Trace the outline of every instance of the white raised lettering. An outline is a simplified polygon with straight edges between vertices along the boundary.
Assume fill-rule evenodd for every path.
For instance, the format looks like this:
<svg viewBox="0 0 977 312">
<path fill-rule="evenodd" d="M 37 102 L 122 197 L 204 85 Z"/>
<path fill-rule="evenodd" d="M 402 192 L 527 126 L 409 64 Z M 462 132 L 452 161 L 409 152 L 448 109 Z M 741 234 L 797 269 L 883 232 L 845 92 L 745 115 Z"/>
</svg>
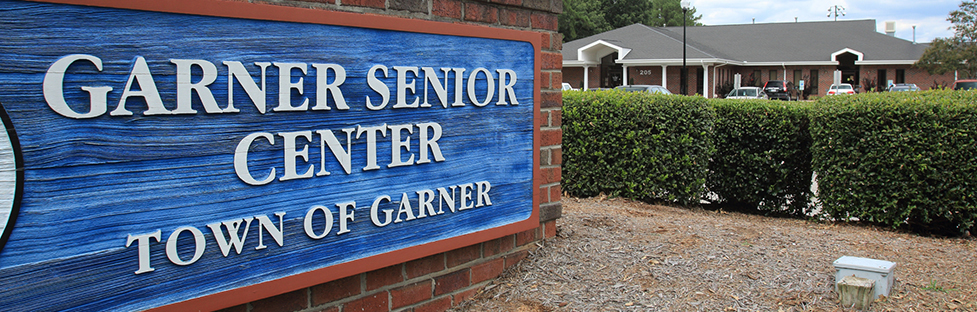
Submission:
<svg viewBox="0 0 977 312">
<path fill-rule="evenodd" d="M 415 96 L 411 104 L 406 104 L 407 90 L 408 88 L 412 94 L 416 94 L 415 83 L 415 79 L 411 79 L 409 84 L 407 81 L 407 73 L 412 72 L 416 78 L 418 74 L 418 67 L 402 66 L 394 66 L 394 69 L 397 73 L 397 102 L 392 108 L 417 108 L 418 106 L 419 99 Z"/>
<path fill-rule="evenodd" d="M 414 154 L 410 153 L 410 158 L 406 161 L 402 161 L 401 153 L 401 149 L 406 150 L 409 154 L 410 150 L 410 137 L 408 134 L 407 138 L 401 141 L 401 132 L 405 130 L 411 135 L 413 132 L 413 125 L 409 124 L 405 124 L 403 125 L 392 125 L 388 126 L 391 132 L 391 163 L 387 166 L 388 168 L 412 165 L 414 164 Z"/>
<path fill-rule="evenodd" d="M 381 96 L 382 99 L 379 105 L 374 105 L 369 95 L 366 96 L 366 108 L 370 110 L 380 110 L 386 107 L 389 101 L 390 95 L 390 90 L 385 84 L 376 77 L 377 70 L 382 71 L 384 79 L 388 77 L 388 70 L 386 66 L 382 65 L 374 65 L 369 71 L 367 77 L 367 81 L 370 88 Z"/>
<path fill-rule="evenodd" d="M 488 192 L 489 192 L 491 188 L 491 184 L 487 181 L 483 181 L 474 183 L 477 185 L 477 203 L 475 207 L 490 206 L 492 205 Z"/>
<path fill-rule="evenodd" d="M 251 145 L 256 139 L 260 137 L 268 140 L 271 145 L 275 144 L 274 136 L 272 134 L 264 132 L 256 132 L 248 135 L 240 141 L 235 150 L 234 159 L 234 164 L 235 172 L 242 181 L 250 185 L 262 185 L 267 184 L 273 181 L 276 174 L 276 168 L 272 167 L 269 174 L 262 180 L 257 180 L 250 174 L 248 166 L 248 155 Z"/>
<path fill-rule="evenodd" d="M 473 208 L 471 191 L 474 186 L 472 183 L 470 183 L 459 185 L 460 191 L 459 198 L 460 204 L 459 211 L 468 209 Z"/>
<path fill-rule="evenodd" d="M 416 191 L 418 198 L 418 213 L 417 218 L 424 218 L 429 214 L 433 216 L 438 214 L 433 206 L 433 202 L 435 194 L 433 190 L 423 190 L 421 191 Z"/>
<path fill-rule="evenodd" d="M 428 102 L 428 86 L 430 85 L 434 90 L 443 108 L 447 108 L 448 106 L 447 90 L 448 80 L 448 74 L 451 68 L 440 68 L 444 74 L 444 82 L 443 84 L 438 80 L 437 73 L 432 67 L 423 67 L 422 70 L 424 73 L 425 80 L 424 87 L 424 100 L 420 107 L 432 107 Z"/>
<path fill-rule="evenodd" d="M 49 107 L 57 113 L 65 117 L 78 119 L 93 118 L 103 115 L 107 110 L 107 93 L 111 91 L 113 87 L 94 87 L 84 86 L 80 88 L 89 93 L 90 101 L 89 112 L 84 114 L 76 112 L 69 107 L 64 97 L 63 89 L 64 77 L 67 70 L 70 65 L 77 61 L 86 60 L 92 63 L 100 73 L 102 69 L 102 63 L 100 59 L 92 55 L 78 54 L 71 54 L 63 57 L 52 64 L 45 75 L 42 85 L 43 95 Z"/>
<path fill-rule="evenodd" d="M 455 75 L 454 83 L 455 101 L 450 105 L 455 107 L 466 106 L 463 102 L 463 90 L 464 86 L 463 81 L 463 73 L 467 70 L 464 68 L 453 68 Z"/>
<path fill-rule="evenodd" d="M 350 202 L 340 203 L 336 205 L 339 210 L 340 218 L 339 220 L 340 224 L 340 230 L 336 233 L 338 235 L 350 232 L 348 228 L 348 221 L 354 221 L 355 202 Z M 389 221 L 389 213 L 388 215 L 388 223 Z M 387 199 L 389 200 L 389 196 Z"/>
<path fill-rule="evenodd" d="M 320 170 L 315 174 L 318 176 L 324 176 L 332 174 L 326 170 L 326 151 L 325 146 L 328 146 L 330 150 L 347 175 L 351 173 L 351 149 L 352 139 L 351 134 L 357 129 L 353 128 L 342 129 L 342 131 L 346 133 L 346 149 L 344 150 L 338 139 L 331 130 L 317 130 L 316 132 L 320 138 Z"/>
<path fill-rule="evenodd" d="M 331 94 L 337 108 L 341 110 L 348 110 L 349 108 L 345 100 L 339 87 L 345 82 L 346 76 L 346 72 L 344 68 L 337 64 L 319 64 L 313 63 L 312 65 L 316 72 L 316 104 L 311 110 L 332 110 L 327 104 L 327 95 Z M 326 83 L 328 78 L 328 70 L 333 70 L 335 78 L 332 83 Z"/>
<path fill-rule="evenodd" d="M 161 230 L 154 231 L 156 232 L 146 234 L 142 234 L 134 236 L 130 234 L 127 237 L 127 241 L 125 247 L 128 248 L 132 242 L 136 241 L 137 243 L 139 269 L 134 274 L 138 274 L 155 271 L 151 266 L 150 259 L 150 248 L 149 244 L 151 243 L 150 238 L 154 238 L 158 243 L 161 239 Z"/>
<path fill-rule="evenodd" d="M 498 69 L 496 70 L 499 75 L 499 99 L 496 104 L 499 105 L 506 105 L 510 103 L 506 101 L 507 97 L 511 99 L 511 105 L 517 105 L 519 104 L 514 91 L 513 88 L 517 81 L 517 75 L 515 71 L 507 69 Z M 506 81 L 506 76 L 510 76 L 511 80 Z"/>
<path fill-rule="evenodd" d="M 198 112 L 191 107 L 192 99 L 192 90 L 196 92 L 204 108 L 207 113 L 222 113 L 213 95 L 208 86 L 214 82 L 218 75 L 216 66 L 211 62 L 204 60 L 193 60 L 171 59 L 170 62 L 176 65 L 177 69 L 176 73 L 177 83 L 177 109 L 171 112 L 174 114 L 194 114 Z M 202 75 L 197 83 L 191 83 L 191 74 L 193 65 L 198 67 L 202 70 Z"/>
<path fill-rule="evenodd" d="M 469 98 L 474 105 L 478 107 L 482 107 L 488 104 L 494 96 L 494 80 L 491 74 L 491 72 L 484 68 L 477 68 L 469 75 L 467 85 L 467 91 Z M 486 77 L 486 96 L 484 101 L 480 102 L 477 100 L 476 87 L 477 77 L 479 73 L 483 73 Z"/>
<path fill-rule="evenodd" d="M 228 106 L 223 112 L 238 112 L 239 110 L 234 107 L 233 96 L 233 85 L 236 77 L 238 81 L 240 81 L 239 85 L 244 89 L 259 113 L 264 114 L 266 111 L 266 68 L 272 64 L 269 62 L 255 62 L 254 64 L 260 67 L 261 76 L 260 79 L 260 86 L 251 78 L 250 74 L 241 62 L 233 61 L 224 61 L 223 63 L 228 69 Z"/>
<path fill-rule="evenodd" d="M 385 226 L 389 224 L 393 221 L 392 219 L 393 209 L 382 209 L 385 214 L 385 222 L 382 222 L 379 220 L 378 211 L 381 201 L 385 200 L 390 203 L 391 199 L 390 196 L 382 195 L 374 200 L 371 206 L 371 220 L 373 224 L 379 227 Z"/>
<path fill-rule="evenodd" d="M 325 207 L 320 205 L 316 205 L 309 209 L 306 214 L 304 220 L 303 225 L 305 233 L 312 239 L 320 239 L 326 237 L 331 230 L 333 225 L 333 215 L 329 209 Z M 315 234 L 313 227 L 313 218 L 316 211 L 322 211 L 324 215 L 324 225 L 325 227 L 322 234 Z"/>
<path fill-rule="evenodd" d="M 362 169 L 363 171 L 381 169 L 377 164 L 376 145 L 377 137 L 377 133 L 379 133 L 384 137 L 386 137 L 387 124 L 383 124 L 379 126 L 363 127 L 358 125 L 356 138 L 359 139 L 362 133 L 367 133 L 367 165 Z"/>
<path fill-rule="evenodd" d="M 284 63 L 274 62 L 273 65 L 279 68 L 279 105 L 272 111 L 303 111 L 307 110 L 308 104 L 308 98 L 302 97 L 302 103 L 298 106 L 292 106 L 291 99 L 291 90 L 295 89 L 299 95 L 303 94 L 303 84 L 304 78 L 300 76 L 297 82 L 292 82 L 292 77 L 291 75 L 292 69 L 299 69 L 304 77 L 307 72 L 307 65 L 304 63 Z"/>
<path fill-rule="evenodd" d="M 306 162 L 308 162 L 308 144 L 304 144 L 302 150 L 296 150 L 296 137 L 302 137 L 306 138 L 306 141 L 311 142 L 312 136 L 312 131 L 298 131 L 296 132 L 283 132 L 277 133 L 283 138 L 284 144 L 284 160 L 285 174 L 278 180 L 281 181 L 313 177 L 314 165 L 310 165 L 306 172 L 301 175 L 297 173 L 296 160 L 300 157 Z"/>
<path fill-rule="evenodd" d="M 410 202 L 408 198 L 407 193 L 402 193 L 402 196 L 397 214 L 394 223 L 399 223 L 405 221 L 408 221 L 416 219 L 411 207 Z M 406 212 L 407 218 L 404 220 L 400 219 L 401 214 L 405 214 Z"/>
<path fill-rule="evenodd" d="M 253 217 L 242 218 L 242 219 L 227 221 L 211 223 L 207 225 L 211 230 L 218 245 L 224 257 L 228 256 L 231 247 L 233 246 L 237 254 L 241 254 L 241 249 L 246 239 Z M 228 236 L 226 239 L 221 225 L 227 229 Z M 239 234 L 240 230 L 240 226 L 243 222 L 244 225 L 243 232 Z"/>
<path fill-rule="evenodd" d="M 143 97 L 147 105 L 147 109 L 143 115 L 160 115 L 171 114 L 171 112 L 164 106 L 151 73 L 145 59 L 141 56 L 136 58 L 117 108 L 110 113 L 111 116 L 130 116 L 133 114 L 124 107 L 128 98 L 134 96 Z M 132 91 L 133 82 L 137 83 L 139 87 L 140 91 Z"/>
<path fill-rule="evenodd" d="M 431 161 L 428 156 L 429 148 L 433 156 L 435 161 L 440 162 L 444 161 L 445 159 L 442 154 L 440 147 L 437 141 L 441 138 L 442 130 L 441 125 L 435 122 L 431 122 L 429 123 L 422 123 L 416 124 L 420 131 L 419 132 L 419 143 L 420 157 L 416 164 L 428 163 Z M 428 129 L 431 129 L 431 137 L 428 136 Z"/>
<path fill-rule="evenodd" d="M 283 212 L 277 212 L 273 214 L 279 217 L 279 226 L 276 228 L 270 218 L 264 215 L 255 216 L 259 222 L 259 234 L 258 232 L 259 243 L 255 250 L 265 249 L 266 247 L 263 243 L 263 232 L 268 232 L 279 246 L 283 246 L 283 234 L 284 230 L 283 223 L 283 216 L 287 213 Z"/>
<path fill-rule="evenodd" d="M 448 207 L 453 214 L 456 211 L 454 197 L 456 186 L 449 186 L 450 192 L 448 192 L 444 187 L 437 188 L 440 200 L 439 201 L 439 206 L 438 213 L 439 215 L 444 213 L 443 208 L 446 203 Z"/>
<path fill-rule="evenodd" d="M 206 245 L 203 233 L 198 229 L 192 226 L 186 226 L 175 229 L 168 238 L 166 244 L 166 255 L 171 262 L 177 265 L 184 266 L 192 264 L 201 258 L 204 252 Z M 192 235 L 195 242 L 195 248 L 193 257 L 187 261 L 183 261 L 180 257 L 177 249 L 179 236 L 183 231 L 189 231 Z"/>
</svg>

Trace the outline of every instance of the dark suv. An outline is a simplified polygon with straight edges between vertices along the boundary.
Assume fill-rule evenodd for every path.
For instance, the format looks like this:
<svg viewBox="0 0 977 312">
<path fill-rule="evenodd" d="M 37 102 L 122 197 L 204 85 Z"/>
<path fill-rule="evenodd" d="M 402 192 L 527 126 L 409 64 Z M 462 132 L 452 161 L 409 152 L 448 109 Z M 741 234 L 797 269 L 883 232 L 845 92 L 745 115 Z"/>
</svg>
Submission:
<svg viewBox="0 0 977 312">
<path fill-rule="evenodd" d="M 769 99 L 776 99 L 785 100 L 789 101 L 798 99 L 798 94 L 796 89 L 791 81 L 781 80 L 771 80 L 767 81 L 762 90 L 768 95 Z"/>
<path fill-rule="evenodd" d="M 965 80 L 959 80 L 955 81 L 953 88 L 955 90 L 966 90 L 977 89 L 977 80 L 969 79 Z"/>
</svg>

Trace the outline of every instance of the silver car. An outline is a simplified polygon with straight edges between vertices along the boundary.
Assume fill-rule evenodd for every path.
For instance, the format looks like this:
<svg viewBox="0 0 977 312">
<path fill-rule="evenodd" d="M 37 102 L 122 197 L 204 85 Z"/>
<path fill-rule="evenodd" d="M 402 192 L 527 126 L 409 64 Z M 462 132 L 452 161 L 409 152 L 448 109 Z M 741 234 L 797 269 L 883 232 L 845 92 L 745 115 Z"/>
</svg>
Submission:
<svg viewBox="0 0 977 312">
<path fill-rule="evenodd" d="M 899 84 L 895 84 L 890 86 L 888 89 L 889 92 L 895 92 L 916 91 L 920 91 L 920 90 L 917 85 L 909 83 L 901 83 Z"/>
<path fill-rule="evenodd" d="M 668 89 L 662 86 L 658 85 L 624 85 L 613 88 L 616 90 L 622 90 L 630 92 L 646 92 L 651 93 L 672 94 Z"/>
<path fill-rule="evenodd" d="M 742 87 L 733 90 L 725 97 L 728 99 L 768 99 L 767 95 L 761 88 L 757 87 Z"/>
</svg>

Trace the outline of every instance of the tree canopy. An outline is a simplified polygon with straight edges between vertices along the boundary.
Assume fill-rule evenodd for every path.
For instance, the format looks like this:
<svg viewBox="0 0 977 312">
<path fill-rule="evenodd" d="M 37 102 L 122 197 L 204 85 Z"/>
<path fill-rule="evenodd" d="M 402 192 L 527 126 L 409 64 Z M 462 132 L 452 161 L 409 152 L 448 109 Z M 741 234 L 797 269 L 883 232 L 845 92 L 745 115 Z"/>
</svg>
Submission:
<svg viewBox="0 0 977 312">
<path fill-rule="evenodd" d="M 953 71 L 957 71 L 965 77 L 972 78 L 977 78 L 977 2 L 965 2 L 960 3 L 959 10 L 950 12 L 947 20 L 953 23 L 954 36 L 949 38 L 938 38 L 933 41 L 915 65 L 925 70 L 930 74 L 942 74 Z"/>
<path fill-rule="evenodd" d="M 564 41 L 570 41 L 618 28 L 638 23 L 653 27 L 672 26 L 681 26 L 683 22 L 683 15 L 680 0 L 564 0 L 564 12 L 558 16 L 559 22 L 559 31 L 564 37 Z M 688 26 L 698 26 L 703 24 L 698 22 L 702 16 L 696 14 L 696 9 L 692 6 L 685 15 L 685 21 Z"/>
</svg>

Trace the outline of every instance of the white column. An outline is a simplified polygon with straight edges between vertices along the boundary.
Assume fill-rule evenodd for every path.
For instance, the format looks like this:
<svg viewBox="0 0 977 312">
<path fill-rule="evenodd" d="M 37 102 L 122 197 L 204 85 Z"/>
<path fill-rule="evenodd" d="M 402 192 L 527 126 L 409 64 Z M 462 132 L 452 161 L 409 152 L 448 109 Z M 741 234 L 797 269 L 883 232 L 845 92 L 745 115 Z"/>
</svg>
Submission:
<svg viewBox="0 0 977 312">
<path fill-rule="evenodd" d="M 584 66 L 583 68 L 584 72 L 584 76 L 583 89 L 581 89 L 585 91 L 589 89 L 589 66 Z"/>
<path fill-rule="evenodd" d="M 628 78 L 628 66 L 624 65 L 622 65 L 623 69 L 623 78 L 622 85 L 629 85 Z"/>
<path fill-rule="evenodd" d="M 703 82 L 703 95 L 705 98 L 709 98 L 710 83 L 709 74 L 709 66 L 704 64 L 703 64 L 704 71 L 703 76 L 704 81 Z"/>
<path fill-rule="evenodd" d="M 666 88 L 667 89 L 667 70 L 667 65 L 661 65 L 662 69 L 662 86 Z"/>
<path fill-rule="evenodd" d="M 717 76 L 719 72 L 719 67 L 714 67 L 713 73 L 712 77 L 714 82 L 710 89 L 715 98 L 719 98 L 716 94 L 716 85 L 718 81 L 718 77 Z"/>
</svg>

